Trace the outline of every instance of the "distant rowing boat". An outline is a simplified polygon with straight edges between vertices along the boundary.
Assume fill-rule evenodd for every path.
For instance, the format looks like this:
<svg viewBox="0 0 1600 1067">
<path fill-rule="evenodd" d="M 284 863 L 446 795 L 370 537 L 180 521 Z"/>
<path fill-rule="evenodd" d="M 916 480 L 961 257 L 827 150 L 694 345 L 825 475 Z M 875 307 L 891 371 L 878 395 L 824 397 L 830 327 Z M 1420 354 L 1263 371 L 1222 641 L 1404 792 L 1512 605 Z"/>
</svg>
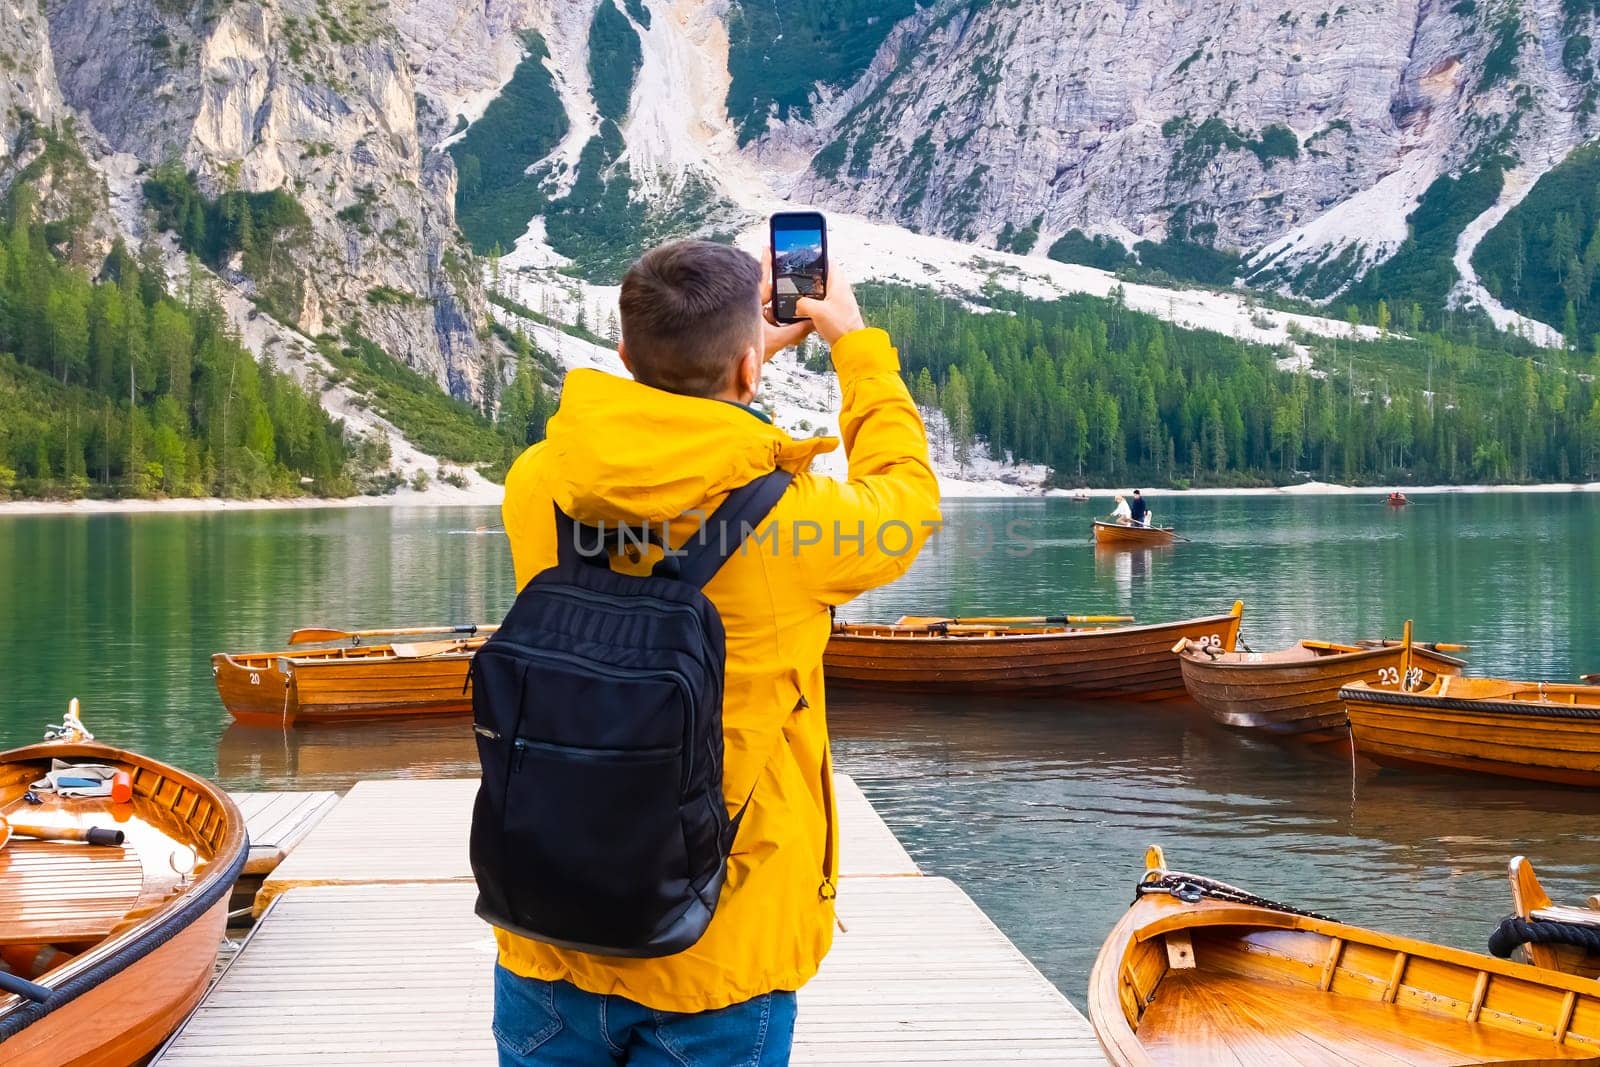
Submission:
<svg viewBox="0 0 1600 1067">
<path fill-rule="evenodd" d="M 367 644 L 329 648 L 214 655 L 211 662 L 219 695 L 230 713 L 242 723 L 287 724 L 298 722 L 333 722 L 378 717 L 470 713 L 471 707 L 469 672 L 472 655 L 487 637 L 465 636 L 432 641 Z"/>
<path fill-rule="evenodd" d="M 1413 692 L 1389 691 L 1358 683 L 1341 688 L 1357 750 L 1377 763 L 1481 773 L 1575 785 L 1600 786 L 1600 688 L 1595 686 L 1443 676 L 1424 690 Z"/>
<path fill-rule="evenodd" d="M 1094 520 L 1092 528 L 1094 539 L 1097 545 L 1109 547 L 1147 547 L 1172 544 L 1176 537 L 1175 529 L 1170 527 L 1149 527 L 1137 525 L 1128 525 Z"/>
<path fill-rule="evenodd" d="M 922 692 L 984 693 L 1087 698 L 1104 697 L 1138 700 L 1178 699 L 1184 695 L 1183 681 L 1171 645 L 1181 638 L 1210 642 L 1230 651 L 1237 641 L 1243 605 L 1237 601 L 1230 613 L 1150 625 L 1037 626 L 1024 629 L 1000 626 L 946 627 L 903 621 L 895 624 L 837 623 L 823 659 L 829 684 L 864 689 Z"/>
<path fill-rule="evenodd" d="M 1306 640 L 1273 652 L 1224 651 L 1185 641 L 1175 648 L 1188 694 L 1221 725 L 1317 740 L 1335 740 L 1346 736 L 1347 714 L 1338 690 L 1361 680 L 1377 685 L 1424 687 L 1442 675 L 1459 675 L 1465 663 L 1430 646 L 1411 643 L 1409 622 L 1402 641 L 1365 641 L 1351 644 Z"/>
</svg>

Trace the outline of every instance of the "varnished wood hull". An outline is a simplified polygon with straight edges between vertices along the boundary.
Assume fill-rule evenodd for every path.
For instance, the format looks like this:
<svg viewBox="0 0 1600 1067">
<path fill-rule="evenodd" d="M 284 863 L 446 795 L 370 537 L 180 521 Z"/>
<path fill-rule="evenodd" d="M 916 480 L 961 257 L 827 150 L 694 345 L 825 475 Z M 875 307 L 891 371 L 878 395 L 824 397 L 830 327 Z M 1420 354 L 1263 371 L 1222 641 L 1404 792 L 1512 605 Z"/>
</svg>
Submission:
<svg viewBox="0 0 1600 1067">
<path fill-rule="evenodd" d="M 50 744 L 0 754 L 0 808 L 46 821 L 81 820 L 86 824 L 122 827 L 130 837 L 118 856 L 137 856 L 146 874 L 128 916 L 71 959 L 34 979 L 57 992 L 47 1008 L 0 994 L 0 1062 L 9 1067 L 124 1067 L 144 1061 L 198 1003 L 210 978 L 226 924 L 229 892 L 248 853 L 244 819 L 230 797 L 211 783 L 166 765 L 99 744 Z M 21 805 L 21 792 L 52 758 L 116 764 L 130 771 L 135 798 L 131 804 L 113 806 L 109 799 L 48 801 L 43 808 Z M 72 899 L 95 903 L 70 891 L 73 869 L 84 869 L 83 858 L 63 852 L 61 897 L 43 918 L 37 908 L 25 912 L 22 922 L 42 928 L 71 922 Z M 180 845 L 194 850 L 197 865 L 192 878 L 180 884 L 164 848 Z M 0 943 L 53 944 L 43 933 L 21 933 L 18 920 L 0 931 Z M 7 864 L 21 862 L 16 839 L 0 855 L 0 902 L 7 893 Z"/>
<path fill-rule="evenodd" d="M 1332 739 L 1344 737 L 1347 721 L 1345 706 L 1338 693 L 1341 687 L 1362 681 L 1376 684 L 1399 678 L 1404 651 L 1399 645 L 1297 659 L 1286 658 L 1294 648 L 1266 654 L 1238 652 L 1213 658 L 1196 649 L 1179 653 L 1181 671 L 1190 697 L 1222 725 L 1283 735 L 1318 735 Z M 1456 659 L 1413 646 L 1412 666 L 1421 672 L 1421 685 L 1429 685 L 1440 675 L 1460 675 L 1463 664 Z"/>
<path fill-rule="evenodd" d="M 1428 691 L 1409 693 L 1378 691 L 1360 685 L 1341 689 L 1357 751 L 1378 763 L 1391 766 L 1448 770 L 1600 788 L 1600 708 L 1491 699 L 1462 699 L 1437 695 L 1437 684 Z"/>
<path fill-rule="evenodd" d="M 1093 533 L 1096 544 L 1104 547 L 1127 548 L 1153 547 L 1174 544 L 1175 531 L 1156 527 L 1144 527 L 1095 521 L 1093 525 Z"/>
<path fill-rule="evenodd" d="M 1186 904 L 1169 895 L 1142 896 L 1116 924 L 1099 953 L 1089 983 L 1089 1013 L 1107 1060 L 1119 1067 L 1242 1067 L 1247 1064 L 1600 1064 L 1600 986 L 1583 979 L 1340 923 L 1211 899 Z"/>
<path fill-rule="evenodd" d="M 213 971 L 218 950 L 225 933 L 229 899 L 225 896 L 173 939 L 74 1001 L 68 1009 L 57 1010 L 0 1046 L 0 1061 L 8 1067 L 124 1067 L 141 1061 L 161 1044 L 201 1001 Z M 114 1022 L 110 1027 L 95 1020 Z"/>
<path fill-rule="evenodd" d="M 221 700 L 237 721 L 259 725 L 330 722 L 397 716 L 460 715 L 471 713 L 470 668 L 471 652 L 414 658 L 379 655 L 357 658 L 320 660 L 292 654 L 213 655 L 213 671 Z"/>
<path fill-rule="evenodd" d="M 1233 613 L 1164 624 L 1037 634 L 998 634 L 994 636 L 874 636 L 837 632 L 831 637 L 823 660 L 829 684 L 860 689 L 912 692 L 977 693 L 1145 700 L 1181 699 L 1185 694 L 1181 672 L 1170 648 L 1182 637 L 1198 641 L 1212 638 L 1231 651 L 1238 636 L 1242 604 Z"/>
</svg>

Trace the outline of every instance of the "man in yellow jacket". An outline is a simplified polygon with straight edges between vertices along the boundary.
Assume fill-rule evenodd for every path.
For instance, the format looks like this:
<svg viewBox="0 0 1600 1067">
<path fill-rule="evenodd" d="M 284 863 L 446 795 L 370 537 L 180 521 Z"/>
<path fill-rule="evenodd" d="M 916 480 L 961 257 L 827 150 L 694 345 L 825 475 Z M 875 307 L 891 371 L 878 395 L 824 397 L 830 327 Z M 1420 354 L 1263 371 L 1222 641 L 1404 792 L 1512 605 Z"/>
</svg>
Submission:
<svg viewBox="0 0 1600 1067">
<path fill-rule="evenodd" d="M 833 270 L 824 300 L 800 299 L 797 310 L 811 322 L 785 328 L 768 323 L 761 309 L 771 290 L 755 260 L 738 250 L 704 242 L 680 242 L 653 250 L 632 267 L 621 286 L 621 354 L 633 380 L 581 368 L 569 374 L 545 439 L 516 461 L 507 479 L 504 515 L 519 587 L 556 562 L 555 505 L 581 524 L 668 525 L 680 545 L 730 492 L 779 467 L 796 475 L 761 530 L 776 535 L 733 555 L 705 588 L 726 630 L 723 793 L 730 815 L 749 800 L 735 839 L 717 909 L 702 939 L 677 955 L 657 958 L 603 958 L 498 931 L 494 1028 L 502 1066 L 620 1064 L 702 1067 L 787 1064 L 795 1016 L 794 992 L 814 975 L 832 940 L 838 856 L 822 666 L 832 607 L 903 574 L 939 520 L 937 482 L 929 462 L 925 429 L 899 373 L 898 357 L 884 331 L 866 328 L 848 283 Z M 842 396 L 840 424 L 849 467 L 845 482 L 809 473 L 812 458 L 839 445 L 833 438 L 793 439 L 753 407 L 765 361 L 814 329 L 830 346 Z M 645 574 L 652 560 L 617 557 L 612 566 Z"/>
</svg>

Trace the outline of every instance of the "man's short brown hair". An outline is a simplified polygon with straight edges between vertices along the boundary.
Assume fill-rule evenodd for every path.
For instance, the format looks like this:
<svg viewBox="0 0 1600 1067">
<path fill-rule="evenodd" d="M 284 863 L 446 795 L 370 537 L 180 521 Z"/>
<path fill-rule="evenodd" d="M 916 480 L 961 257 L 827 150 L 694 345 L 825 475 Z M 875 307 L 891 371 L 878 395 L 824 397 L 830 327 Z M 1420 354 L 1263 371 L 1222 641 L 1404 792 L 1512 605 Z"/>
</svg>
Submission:
<svg viewBox="0 0 1600 1067">
<path fill-rule="evenodd" d="M 663 245 L 648 252 L 633 264 L 622 281 L 619 305 L 623 346 L 635 377 L 646 385 L 680 394 L 710 398 L 729 386 L 738 358 L 761 338 L 760 267 L 751 256 L 734 248 L 705 241 L 689 240 Z"/>
</svg>

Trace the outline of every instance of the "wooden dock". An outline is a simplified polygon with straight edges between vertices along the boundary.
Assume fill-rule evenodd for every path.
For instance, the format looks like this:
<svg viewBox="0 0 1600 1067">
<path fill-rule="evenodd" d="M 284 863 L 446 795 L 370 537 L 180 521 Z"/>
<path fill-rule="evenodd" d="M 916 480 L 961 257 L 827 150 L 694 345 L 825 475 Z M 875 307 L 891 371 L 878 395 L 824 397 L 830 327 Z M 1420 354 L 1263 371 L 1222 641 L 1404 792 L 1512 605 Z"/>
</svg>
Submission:
<svg viewBox="0 0 1600 1067">
<path fill-rule="evenodd" d="M 261 920 L 200 1007 L 155 1059 L 163 1067 L 298 1067 L 312 1063 L 469 1064 L 490 1067 L 497 1061 L 491 1033 L 493 937 L 472 910 L 475 893 L 465 851 L 474 780 L 359 782 L 267 877 L 258 902 Z M 842 863 L 838 908 L 841 929 L 818 977 L 801 991 L 795 1065 L 955 1064 L 1000 1061 L 1104 1063 L 1087 1020 L 1044 978 L 961 890 L 947 879 L 924 876 L 851 779 L 836 776 Z"/>
<path fill-rule="evenodd" d="M 233 893 L 230 911 L 237 912 L 251 908 L 265 877 L 272 872 L 338 802 L 338 794 L 331 791 L 307 792 L 235 792 L 231 794 L 245 817 L 250 846 L 247 859 Z"/>
</svg>

